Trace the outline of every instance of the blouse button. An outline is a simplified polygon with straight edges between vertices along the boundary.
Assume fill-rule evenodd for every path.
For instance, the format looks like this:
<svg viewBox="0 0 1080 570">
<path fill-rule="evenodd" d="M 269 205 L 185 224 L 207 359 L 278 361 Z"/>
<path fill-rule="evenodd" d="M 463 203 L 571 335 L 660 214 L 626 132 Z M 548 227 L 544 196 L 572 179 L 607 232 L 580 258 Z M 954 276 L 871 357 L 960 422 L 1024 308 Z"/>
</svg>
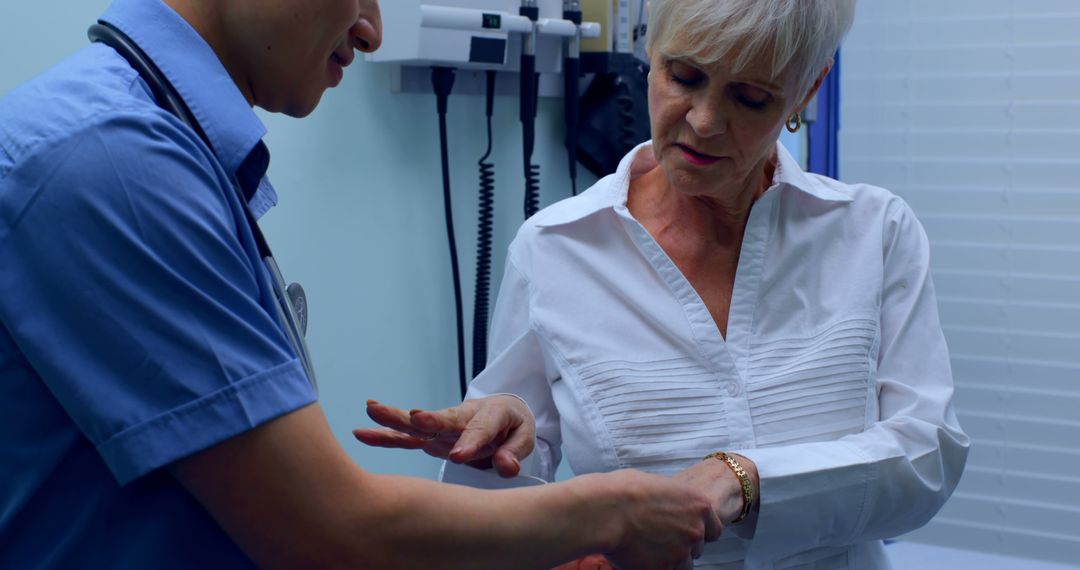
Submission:
<svg viewBox="0 0 1080 570">
<path fill-rule="evenodd" d="M 727 394 L 733 397 L 738 395 L 740 391 L 738 383 L 734 382 L 728 382 L 727 387 Z"/>
</svg>

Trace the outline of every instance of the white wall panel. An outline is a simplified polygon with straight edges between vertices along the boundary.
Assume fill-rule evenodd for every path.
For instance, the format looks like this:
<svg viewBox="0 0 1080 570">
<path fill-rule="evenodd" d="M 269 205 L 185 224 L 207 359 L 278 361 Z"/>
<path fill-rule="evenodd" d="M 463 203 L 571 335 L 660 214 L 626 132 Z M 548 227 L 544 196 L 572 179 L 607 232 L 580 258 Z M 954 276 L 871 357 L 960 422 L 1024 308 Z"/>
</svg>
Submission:
<svg viewBox="0 0 1080 570">
<path fill-rule="evenodd" d="M 1037 503 L 1052 504 L 1060 502 L 1060 498 L 1073 491 L 1076 485 L 1080 482 L 1080 478 L 1065 476 L 1052 476 L 1040 474 L 1007 472 L 996 469 L 978 466 L 972 466 L 965 473 L 965 489 L 969 492 L 985 496 L 992 495 L 999 492 L 1003 486 L 1028 489 L 1027 498 Z"/>
<path fill-rule="evenodd" d="M 931 238 L 932 267 L 957 384 L 956 411 L 974 442 L 968 470 L 955 496 L 934 521 L 909 537 L 923 542 L 1080 564 L 1080 2 L 1073 0 L 860 0 L 856 23 L 843 51 L 840 174 L 845 181 L 878 184 L 894 191 L 911 203 Z"/>
<path fill-rule="evenodd" d="M 1064 361 L 1034 361 L 1019 359 L 1011 355 L 1006 356 L 976 355 L 962 352 L 954 347 L 951 351 L 954 376 L 958 378 L 960 383 L 969 382 L 983 384 L 994 384 L 1006 389 L 1020 386 L 1031 387 L 1041 387 L 1048 390 L 1064 391 L 1075 390 L 1076 377 L 1080 377 L 1080 364 Z M 1016 367 L 1021 367 L 1029 376 L 1021 382 L 1014 381 Z M 1080 453 L 1080 447 L 1076 447 L 1077 453 Z"/>
</svg>

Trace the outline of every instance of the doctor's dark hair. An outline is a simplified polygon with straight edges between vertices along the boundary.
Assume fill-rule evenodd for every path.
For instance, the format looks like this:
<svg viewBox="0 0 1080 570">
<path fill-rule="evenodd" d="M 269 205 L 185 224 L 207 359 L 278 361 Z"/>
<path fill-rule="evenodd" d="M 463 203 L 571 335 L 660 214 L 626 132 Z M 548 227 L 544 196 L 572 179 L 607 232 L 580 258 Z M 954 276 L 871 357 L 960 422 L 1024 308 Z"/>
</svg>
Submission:
<svg viewBox="0 0 1080 570">
<path fill-rule="evenodd" d="M 824 67 L 830 64 L 840 43 L 853 21 L 855 0 L 650 0 L 647 47 L 651 56 L 657 48 L 667 56 L 684 58 L 702 65 L 731 60 L 736 74 L 767 58 L 771 58 L 769 71 L 773 80 L 790 68 L 796 75 L 801 97 L 808 91 Z"/>
</svg>

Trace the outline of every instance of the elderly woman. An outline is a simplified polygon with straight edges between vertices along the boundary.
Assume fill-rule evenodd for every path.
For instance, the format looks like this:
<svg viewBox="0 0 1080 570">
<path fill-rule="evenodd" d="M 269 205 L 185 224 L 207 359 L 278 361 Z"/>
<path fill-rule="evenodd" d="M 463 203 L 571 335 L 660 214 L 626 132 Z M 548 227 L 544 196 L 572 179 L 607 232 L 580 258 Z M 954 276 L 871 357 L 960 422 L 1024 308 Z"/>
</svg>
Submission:
<svg viewBox="0 0 1080 570">
<path fill-rule="evenodd" d="M 521 471 L 551 480 L 564 449 L 575 474 L 633 468 L 686 479 L 708 492 L 730 533 L 706 549 L 698 568 L 888 568 L 881 540 L 919 528 L 937 512 L 957 485 L 969 446 L 953 412 L 950 364 L 930 278 L 927 237 L 906 202 L 881 188 L 843 183 L 805 172 L 777 140 L 781 128 L 799 129 L 799 115 L 817 91 L 853 18 L 853 0 L 652 0 L 648 44 L 650 59 L 649 98 L 653 139 L 626 155 L 618 170 L 581 195 L 553 205 L 526 222 L 511 245 L 492 327 L 491 361 L 469 390 L 470 399 L 504 392 L 522 397 L 535 417 L 535 447 Z M 473 414 L 489 435 L 518 400 L 492 397 L 482 405 L 408 416 L 375 403 L 369 411 L 378 421 L 411 435 L 364 429 L 356 435 L 369 443 L 418 447 L 459 462 L 492 453 L 506 438 L 459 434 Z M 532 444 L 531 425 L 501 426 L 512 442 L 494 458 L 502 473 L 512 473 Z"/>
</svg>

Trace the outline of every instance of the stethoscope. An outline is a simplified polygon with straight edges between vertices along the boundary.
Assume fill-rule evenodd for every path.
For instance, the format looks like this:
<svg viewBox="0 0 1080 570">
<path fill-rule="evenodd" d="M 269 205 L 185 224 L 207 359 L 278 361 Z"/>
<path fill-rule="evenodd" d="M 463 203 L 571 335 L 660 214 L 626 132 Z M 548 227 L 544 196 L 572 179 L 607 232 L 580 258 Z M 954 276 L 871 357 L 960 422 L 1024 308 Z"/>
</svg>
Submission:
<svg viewBox="0 0 1080 570">
<path fill-rule="evenodd" d="M 234 175 L 232 186 L 240 201 L 244 214 L 253 234 L 260 256 L 264 262 L 272 281 L 278 316 L 290 343 L 299 357 L 310 382 L 315 386 L 316 379 L 305 338 L 308 316 L 306 297 L 302 287 L 296 282 L 286 286 L 279 268 L 250 208 L 238 182 Z M 213 153 L 213 148 L 207 136 L 184 101 L 152 61 L 130 37 L 108 23 L 100 21 L 88 29 L 88 36 L 91 42 L 100 42 L 112 48 L 127 61 L 148 85 L 159 106 L 173 114 L 195 132 Z"/>
</svg>

